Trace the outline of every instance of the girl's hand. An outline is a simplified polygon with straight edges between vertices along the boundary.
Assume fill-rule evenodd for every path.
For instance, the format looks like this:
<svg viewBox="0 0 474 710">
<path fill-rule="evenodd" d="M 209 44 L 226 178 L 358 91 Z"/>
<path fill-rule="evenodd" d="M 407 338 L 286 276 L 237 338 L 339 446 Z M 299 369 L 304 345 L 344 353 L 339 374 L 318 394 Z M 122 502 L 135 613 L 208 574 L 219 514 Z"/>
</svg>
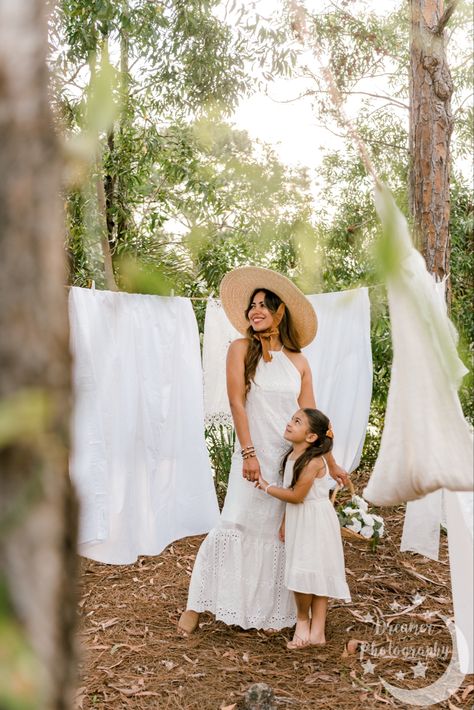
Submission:
<svg viewBox="0 0 474 710">
<path fill-rule="evenodd" d="M 242 474 L 245 479 L 251 482 L 257 482 L 261 474 L 260 470 L 260 466 L 257 457 L 250 457 L 243 460 L 243 465 Z"/>
<path fill-rule="evenodd" d="M 268 484 L 260 475 L 258 480 L 255 484 L 255 487 L 261 490 L 265 490 Z"/>
<path fill-rule="evenodd" d="M 280 526 L 278 535 L 279 539 L 281 542 L 285 542 L 285 520 L 283 520 Z"/>
</svg>

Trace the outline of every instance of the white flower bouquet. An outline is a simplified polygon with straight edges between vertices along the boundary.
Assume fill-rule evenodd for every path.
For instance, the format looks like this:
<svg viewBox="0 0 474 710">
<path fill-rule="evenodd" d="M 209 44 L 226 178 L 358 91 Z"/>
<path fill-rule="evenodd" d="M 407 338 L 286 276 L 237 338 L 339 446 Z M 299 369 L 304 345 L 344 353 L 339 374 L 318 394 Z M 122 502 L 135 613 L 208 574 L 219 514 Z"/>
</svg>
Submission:
<svg viewBox="0 0 474 710">
<path fill-rule="evenodd" d="M 336 506 L 336 510 L 341 526 L 341 531 L 342 535 L 353 539 L 355 538 L 369 543 L 372 550 L 375 550 L 380 539 L 384 534 L 384 519 L 380 516 L 369 512 L 369 508 L 367 502 L 361 497 L 355 494 L 353 484 L 349 481 L 349 487 L 351 494 L 351 501 Z M 338 490 L 337 488 L 333 493 L 332 500 L 334 504 Z"/>
</svg>

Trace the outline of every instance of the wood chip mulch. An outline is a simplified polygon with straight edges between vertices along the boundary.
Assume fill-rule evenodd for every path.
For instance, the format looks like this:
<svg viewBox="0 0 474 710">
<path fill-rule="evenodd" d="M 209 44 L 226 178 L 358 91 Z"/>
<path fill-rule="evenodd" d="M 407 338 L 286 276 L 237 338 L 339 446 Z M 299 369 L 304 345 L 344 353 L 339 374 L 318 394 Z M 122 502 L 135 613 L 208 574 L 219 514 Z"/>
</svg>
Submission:
<svg viewBox="0 0 474 710">
<path fill-rule="evenodd" d="M 245 692 L 253 683 L 266 683 L 273 689 L 278 710 L 326 709 L 353 710 L 392 707 L 400 708 L 417 707 L 394 698 L 382 685 L 382 679 L 404 690 L 424 687 L 441 677 L 449 665 L 453 643 L 442 617 L 453 617 L 446 535 L 441 537 L 440 561 L 435 562 L 416 554 L 399 551 L 404 513 L 404 506 L 377 510 L 385 518 L 386 535 L 373 554 L 363 542 L 344 540 L 347 577 L 353 599 L 351 605 L 332 603 L 328 612 L 327 646 L 289 652 L 284 645 L 291 636 L 291 629 L 269 637 L 256 630 L 246 631 L 214 621 L 210 614 L 202 614 L 199 631 L 184 640 L 176 634 L 176 623 L 186 602 L 189 577 L 202 536 L 176 541 L 157 557 L 142 557 L 132 566 L 111 566 L 80 558 L 81 596 L 78 610 L 81 663 L 75 706 L 79 710 L 110 708 L 197 710 L 240 710 Z M 460 686 L 447 700 L 426 707 L 454 709 L 474 707 L 474 679 L 467 675 Z M 358 472 L 352 476 L 356 489 L 361 492 L 368 474 Z"/>
</svg>

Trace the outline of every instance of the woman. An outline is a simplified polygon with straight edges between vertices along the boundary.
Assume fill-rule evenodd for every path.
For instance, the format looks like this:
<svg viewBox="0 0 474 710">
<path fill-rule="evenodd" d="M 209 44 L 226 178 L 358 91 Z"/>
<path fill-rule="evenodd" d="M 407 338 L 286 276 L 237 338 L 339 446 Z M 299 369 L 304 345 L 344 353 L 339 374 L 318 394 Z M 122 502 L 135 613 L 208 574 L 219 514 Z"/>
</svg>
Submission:
<svg viewBox="0 0 474 710">
<path fill-rule="evenodd" d="M 253 487 L 259 476 L 278 485 L 281 458 L 287 447 L 283 434 L 287 422 L 297 408 L 315 408 L 311 371 L 300 349 L 313 341 L 317 328 L 317 317 L 309 301 L 295 285 L 284 276 L 264 268 L 242 267 L 227 274 L 220 285 L 221 302 L 230 321 L 244 337 L 230 343 L 227 359 L 227 391 L 237 437 L 236 447 L 233 455 L 227 493 L 219 525 L 208 533 L 197 555 L 190 584 L 187 608 L 179 620 L 178 629 L 182 634 L 192 633 L 198 625 L 200 611 L 211 611 L 218 620 L 245 628 L 277 630 L 294 625 L 296 614 L 293 596 L 284 586 L 284 546 L 277 536 L 284 511 L 284 503 Z M 341 483 L 346 482 L 346 475 L 328 454 L 329 473 Z"/>
</svg>

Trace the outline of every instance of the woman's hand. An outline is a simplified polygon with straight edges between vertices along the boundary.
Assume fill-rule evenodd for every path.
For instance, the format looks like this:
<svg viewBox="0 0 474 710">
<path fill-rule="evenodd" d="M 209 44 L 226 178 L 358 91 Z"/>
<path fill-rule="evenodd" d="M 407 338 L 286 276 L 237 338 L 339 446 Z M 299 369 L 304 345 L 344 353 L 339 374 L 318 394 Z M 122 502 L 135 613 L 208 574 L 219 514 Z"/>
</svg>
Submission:
<svg viewBox="0 0 474 710">
<path fill-rule="evenodd" d="M 256 456 L 252 457 L 249 457 L 243 460 L 243 465 L 242 474 L 245 479 L 251 482 L 257 482 L 261 474 L 260 467 L 258 460 Z"/>
<path fill-rule="evenodd" d="M 348 485 L 349 477 L 346 471 L 334 462 L 334 463 L 329 469 L 329 473 L 332 478 L 342 487 Z"/>
<path fill-rule="evenodd" d="M 281 542 L 285 542 L 285 518 L 284 518 L 280 526 L 278 534 L 279 539 Z"/>
</svg>

